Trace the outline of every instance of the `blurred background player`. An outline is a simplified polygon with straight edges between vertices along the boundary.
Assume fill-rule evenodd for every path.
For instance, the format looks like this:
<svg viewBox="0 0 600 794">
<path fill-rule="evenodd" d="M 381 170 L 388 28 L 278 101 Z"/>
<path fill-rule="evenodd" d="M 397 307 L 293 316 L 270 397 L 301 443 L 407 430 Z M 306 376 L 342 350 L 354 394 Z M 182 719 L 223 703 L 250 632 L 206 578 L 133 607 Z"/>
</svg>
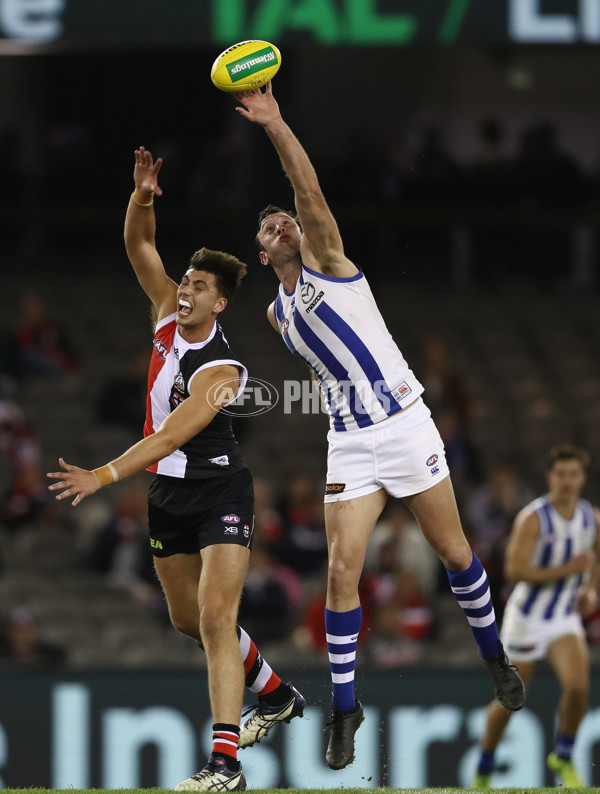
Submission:
<svg viewBox="0 0 600 794">
<path fill-rule="evenodd" d="M 49 488 L 60 491 L 56 499 L 73 498 L 73 506 L 102 487 L 131 476 L 147 468 L 156 474 L 149 488 L 148 512 L 150 537 L 155 567 L 165 593 L 173 626 L 202 645 L 207 655 L 209 693 L 213 718 L 213 748 L 206 767 L 177 786 L 178 790 L 244 790 L 247 784 L 237 756 L 244 682 L 260 697 L 254 720 L 263 736 L 276 723 L 302 714 L 305 699 L 291 686 L 283 683 L 263 660 L 247 633 L 235 624 L 254 530 L 252 473 L 245 466 L 233 432 L 231 417 L 220 410 L 244 390 L 248 371 L 234 356 L 217 321 L 245 275 L 246 265 L 229 254 L 204 248 L 194 254 L 179 287 L 168 277 L 155 245 L 154 195 L 163 194 L 156 180 L 163 162 L 142 147 L 135 152 L 134 190 L 125 218 L 125 240 L 128 256 L 140 283 L 153 304 L 156 320 L 154 343 L 148 381 L 148 408 L 143 439 L 107 465 L 90 472 L 60 461 L 62 471 L 47 475 L 59 481 Z"/>
<path fill-rule="evenodd" d="M 270 82 L 264 89 L 235 94 L 243 106 L 236 109 L 245 118 L 264 127 L 293 186 L 298 216 L 271 205 L 261 212 L 257 237 L 262 265 L 271 265 L 280 281 L 279 296 L 268 308 L 268 318 L 292 352 L 306 362 L 318 380 L 328 405 L 330 424 L 325 511 L 329 564 L 325 625 L 333 685 L 331 732 L 325 760 L 332 769 L 342 769 L 354 760 L 354 736 L 364 718 L 361 704 L 354 695 L 354 676 L 357 642 L 363 620 L 358 588 L 369 538 L 389 495 L 405 500 L 425 536 L 446 567 L 453 592 L 465 612 L 500 701 L 514 711 L 524 706 L 525 688 L 514 667 L 510 666 L 500 642 L 486 574 L 463 534 L 441 438 L 421 397 L 423 390 L 386 328 L 362 271 L 346 257 L 337 224 L 325 200 L 314 169 L 304 149 L 281 116 Z"/>
<path fill-rule="evenodd" d="M 567 787 L 586 786 L 572 765 L 571 757 L 578 728 L 587 708 L 589 685 L 589 660 L 582 619 L 593 614 L 597 606 L 597 587 L 600 574 L 600 511 L 579 496 L 585 484 L 589 455 L 578 447 L 564 444 L 551 449 L 546 472 L 549 491 L 522 510 L 515 520 L 506 553 L 505 574 L 508 580 L 517 583 L 506 605 L 501 635 L 510 660 L 518 665 L 520 673 L 526 685 L 530 681 L 537 661 L 546 658 L 557 675 L 562 691 L 559 707 L 559 720 L 554 751 L 547 757 L 548 765 L 561 784 Z M 477 773 L 473 785 L 476 790 L 490 788 L 490 778 L 494 768 L 494 755 L 511 715 L 494 700 L 489 707 Z"/>
</svg>

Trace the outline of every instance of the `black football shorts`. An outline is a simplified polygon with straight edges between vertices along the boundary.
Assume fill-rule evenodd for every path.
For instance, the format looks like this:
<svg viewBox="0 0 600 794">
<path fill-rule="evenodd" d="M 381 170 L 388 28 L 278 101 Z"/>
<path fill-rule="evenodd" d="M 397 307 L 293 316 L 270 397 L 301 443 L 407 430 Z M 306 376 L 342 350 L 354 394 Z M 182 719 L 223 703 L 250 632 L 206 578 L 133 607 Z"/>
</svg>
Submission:
<svg viewBox="0 0 600 794">
<path fill-rule="evenodd" d="M 155 557 L 167 557 L 180 553 L 189 554 L 196 553 L 208 546 L 220 544 L 236 544 L 251 548 L 254 528 L 254 499 L 252 475 L 247 468 L 235 474 L 205 479 L 187 479 L 156 475 L 150 485 L 148 496 L 148 514 L 151 551 Z"/>
</svg>

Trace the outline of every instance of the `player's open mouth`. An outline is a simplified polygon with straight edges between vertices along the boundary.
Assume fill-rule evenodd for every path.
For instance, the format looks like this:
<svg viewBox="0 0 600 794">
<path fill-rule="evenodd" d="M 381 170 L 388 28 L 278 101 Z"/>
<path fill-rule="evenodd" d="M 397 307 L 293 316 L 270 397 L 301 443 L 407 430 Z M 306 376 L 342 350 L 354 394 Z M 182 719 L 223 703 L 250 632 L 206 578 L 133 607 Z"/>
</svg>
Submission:
<svg viewBox="0 0 600 794">
<path fill-rule="evenodd" d="M 189 316 L 192 311 L 192 305 L 188 301 L 184 300 L 179 300 L 179 304 L 178 308 L 179 314 L 185 316 Z"/>
</svg>

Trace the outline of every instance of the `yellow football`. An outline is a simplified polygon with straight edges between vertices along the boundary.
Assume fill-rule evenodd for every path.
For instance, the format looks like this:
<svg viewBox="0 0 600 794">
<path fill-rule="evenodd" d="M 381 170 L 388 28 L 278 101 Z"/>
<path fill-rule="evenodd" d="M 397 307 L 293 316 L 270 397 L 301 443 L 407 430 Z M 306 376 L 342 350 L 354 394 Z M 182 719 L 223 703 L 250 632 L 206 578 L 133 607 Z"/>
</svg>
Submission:
<svg viewBox="0 0 600 794">
<path fill-rule="evenodd" d="M 281 55 L 279 49 L 274 45 L 268 42 L 259 40 L 248 40 L 233 45 L 220 54 L 214 62 L 211 71 L 211 79 L 214 85 L 219 89 L 226 92 L 240 92 L 259 88 L 271 80 L 277 72 L 281 64 Z"/>
</svg>

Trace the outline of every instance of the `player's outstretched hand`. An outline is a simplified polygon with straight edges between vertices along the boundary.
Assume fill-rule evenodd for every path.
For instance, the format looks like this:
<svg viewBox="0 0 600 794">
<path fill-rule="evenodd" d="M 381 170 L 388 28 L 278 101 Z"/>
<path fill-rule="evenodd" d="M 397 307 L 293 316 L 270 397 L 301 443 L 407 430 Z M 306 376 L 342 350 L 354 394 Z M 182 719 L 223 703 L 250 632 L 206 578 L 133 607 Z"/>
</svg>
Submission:
<svg viewBox="0 0 600 794">
<path fill-rule="evenodd" d="M 278 105 L 273 95 L 271 82 L 267 82 L 264 91 L 258 89 L 237 93 L 233 95 L 244 107 L 236 107 L 237 112 L 249 120 L 262 126 L 268 126 L 269 123 L 276 121 L 281 117 Z"/>
<path fill-rule="evenodd" d="M 155 163 L 151 153 L 142 146 L 135 150 L 135 156 L 134 179 L 135 187 L 144 191 L 152 192 L 161 197 L 163 191 L 157 183 L 158 174 L 164 159 L 158 158 Z"/>
<path fill-rule="evenodd" d="M 64 488 L 65 490 L 55 496 L 58 501 L 69 497 L 73 497 L 72 506 L 76 506 L 86 497 L 96 492 L 100 488 L 100 484 L 94 472 L 87 470 L 69 464 L 59 457 L 59 463 L 63 471 L 46 473 L 48 478 L 60 481 L 49 486 L 48 491 L 55 491 Z"/>
</svg>

